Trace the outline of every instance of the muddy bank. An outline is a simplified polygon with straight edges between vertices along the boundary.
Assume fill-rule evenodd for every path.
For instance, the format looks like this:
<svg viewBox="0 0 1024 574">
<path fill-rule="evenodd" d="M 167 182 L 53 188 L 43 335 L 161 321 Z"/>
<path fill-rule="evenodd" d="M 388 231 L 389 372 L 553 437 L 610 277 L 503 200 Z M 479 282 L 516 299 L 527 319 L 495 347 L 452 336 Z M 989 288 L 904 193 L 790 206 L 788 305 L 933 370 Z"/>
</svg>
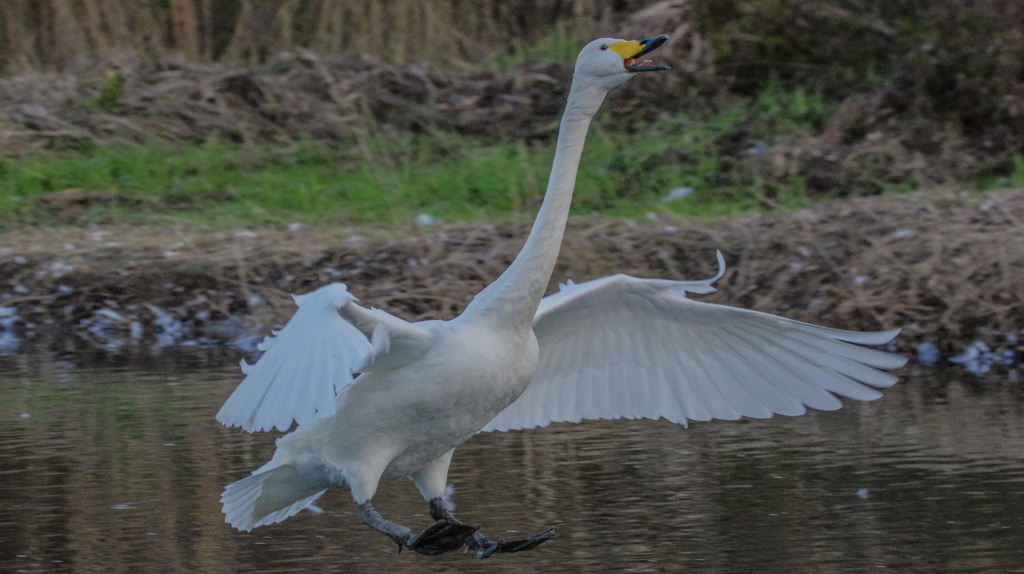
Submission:
<svg viewBox="0 0 1024 574">
<path fill-rule="evenodd" d="M 638 221 L 580 218 L 571 221 L 551 287 L 569 278 L 579 281 L 619 272 L 645 277 L 688 279 L 710 276 L 715 270 L 714 249 L 723 250 L 729 269 L 717 285 L 719 291 L 700 300 L 752 308 L 825 325 L 854 329 L 904 328 L 896 348 L 915 356 L 920 342 L 935 342 L 942 357 L 958 353 L 972 340 L 982 340 L 994 349 L 1019 350 L 1013 338 L 1024 325 L 1024 188 L 973 196 L 937 193 L 828 202 L 793 213 L 745 216 L 715 221 L 663 217 Z M 202 343 L 246 342 L 285 321 L 294 308 L 288 296 L 334 281 L 345 281 L 362 302 L 410 319 L 449 318 L 458 313 L 475 293 L 504 270 L 520 248 L 529 225 L 467 223 L 386 231 L 349 229 L 321 230 L 302 228 L 236 232 L 190 228 L 145 229 L 113 226 L 51 229 L 29 228 L 0 234 L 0 321 L 8 340 L 71 332 L 104 344 L 198 341 Z"/>
</svg>

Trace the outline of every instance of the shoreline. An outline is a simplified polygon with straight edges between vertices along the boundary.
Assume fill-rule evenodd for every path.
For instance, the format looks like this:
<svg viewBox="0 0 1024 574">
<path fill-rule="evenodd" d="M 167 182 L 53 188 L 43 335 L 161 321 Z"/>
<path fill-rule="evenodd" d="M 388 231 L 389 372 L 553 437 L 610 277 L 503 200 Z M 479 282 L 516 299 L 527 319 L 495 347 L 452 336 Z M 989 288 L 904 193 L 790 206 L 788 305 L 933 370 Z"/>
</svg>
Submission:
<svg viewBox="0 0 1024 574">
<path fill-rule="evenodd" d="M 716 292 L 698 300 L 750 308 L 836 328 L 867 330 L 903 328 L 893 348 L 916 358 L 919 343 L 933 343 L 941 358 L 953 356 L 973 341 L 1021 355 L 1017 337 L 1024 325 L 1024 188 L 977 194 L 935 192 L 829 201 L 802 210 L 709 220 L 662 216 L 626 220 L 601 217 L 571 218 L 549 292 L 566 279 L 581 281 L 614 273 L 674 279 L 696 279 L 714 274 L 714 249 L 721 249 L 729 267 Z M 462 223 L 380 230 L 290 228 L 252 232 L 176 226 L 164 228 L 104 226 L 13 229 L 0 235 L 0 336 L 28 340 L 55 334 L 74 334 L 101 343 L 155 338 L 164 343 L 248 345 L 288 319 L 294 307 L 287 294 L 304 292 L 333 281 L 344 281 L 364 305 L 380 307 L 405 319 L 452 318 L 512 261 L 528 231 L 528 224 Z"/>
</svg>

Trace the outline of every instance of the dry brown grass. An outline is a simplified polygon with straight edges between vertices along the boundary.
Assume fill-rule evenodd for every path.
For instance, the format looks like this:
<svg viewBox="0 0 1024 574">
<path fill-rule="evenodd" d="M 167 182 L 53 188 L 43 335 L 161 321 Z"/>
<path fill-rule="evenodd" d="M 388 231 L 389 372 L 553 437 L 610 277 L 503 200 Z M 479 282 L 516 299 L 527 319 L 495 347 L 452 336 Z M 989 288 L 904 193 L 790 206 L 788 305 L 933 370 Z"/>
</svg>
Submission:
<svg viewBox="0 0 1024 574">
<path fill-rule="evenodd" d="M 718 284 L 719 292 L 701 299 L 747 307 L 841 328 L 863 329 L 904 328 L 898 344 L 904 351 L 920 340 L 936 340 L 947 349 L 978 337 L 995 343 L 1024 324 L 1024 189 L 973 196 L 937 193 L 831 202 L 793 213 L 736 217 L 715 222 L 684 219 L 633 224 L 623 221 L 576 219 L 570 223 L 553 283 L 570 278 L 580 281 L 618 272 L 644 277 L 691 279 L 713 275 L 714 249 L 723 250 L 730 268 Z M 100 308 L 116 308 L 127 318 L 152 319 L 147 303 L 172 312 L 196 333 L 214 336 L 225 321 L 277 325 L 294 309 L 286 294 L 303 292 L 332 281 L 345 281 L 364 304 L 380 307 L 409 319 L 450 318 L 459 312 L 474 294 L 506 268 L 520 247 L 528 227 L 461 224 L 435 229 L 408 229 L 391 239 L 361 239 L 358 230 L 316 231 L 270 231 L 238 234 L 189 228 L 146 229 L 120 228 L 27 229 L 0 235 L 0 277 L 5 277 L 1 290 L 15 295 L 2 303 L 41 327 L 71 328 Z"/>
<path fill-rule="evenodd" d="M 425 128 L 521 137 L 542 130 L 547 135 L 561 110 L 572 70 L 566 65 L 533 65 L 514 72 L 480 71 L 451 75 L 429 66 L 395 67 L 363 55 L 331 55 L 302 50 L 280 53 L 258 69 L 210 64 L 191 64 L 176 60 L 145 60 L 128 53 L 78 66 L 64 75 L 27 75 L 0 81 L 0 155 L 11 157 L 42 150 L 75 150 L 97 145 L 151 141 L 203 141 L 213 138 L 229 141 L 288 144 L 300 139 L 352 143 L 383 125 L 406 132 Z"/>
<path fill-rule="evenodd" d="M 535 41 L 556 27 L 581 29 L 587 33 L 605 23 L 623 20 L 624 14 L 645 4 L 638 0 L 610 3 L 593 0 L 532 0 L 520 2 L 483 2 L 460 0 L 240 0 L 171 0 L 167 2 L 137 2 L 130 0 L 6 0 L 0 4 L 0 73 L 63 69 L 79 56 L 106 56 L 119 51 L 132 51 L 151 57 L 180 56 L 192 61 L 221 61 L 256 64 L 282 49 L 311 48 L 326 52 L 353 51 L 373 54 L 393 62 L 421 61 L 473 62 L 509 47 L 510 41 Z"/>
</svg>

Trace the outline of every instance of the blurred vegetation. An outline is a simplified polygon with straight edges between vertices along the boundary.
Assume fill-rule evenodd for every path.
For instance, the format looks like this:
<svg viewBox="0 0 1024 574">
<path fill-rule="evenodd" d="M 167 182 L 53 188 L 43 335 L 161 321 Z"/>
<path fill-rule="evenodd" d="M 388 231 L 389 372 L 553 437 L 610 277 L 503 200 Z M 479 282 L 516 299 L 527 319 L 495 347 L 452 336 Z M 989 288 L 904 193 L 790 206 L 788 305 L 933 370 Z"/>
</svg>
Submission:
<svg viewBox="0 0 1024 574">
<path fill-rule="evenodd" d="M 63 69 L 82 55 L 106 55 L 120 51 L 132 51 L 156 58 L 177 55 L 192 61 L 217 61 L 257 64 L 279 51 L 299 47 L 331 52 L 350 51 L 373 54 L 393 63 L 422 60 L 460 64 L 477 63 L 500 54 L 510 54 L 552 34 L 551 30 L 609 25 L 648 3 L 641 0 L 617 0 L 613 3 L 594 0 L 526 0 L 514 2 L 483 2 L 468 0 L 172 0 L 141 2 L 128 0 L 5 0 L 0 6 L 0 73 Z"/>
<path fill-rule="evenodd" d="M 578 184 L 577 210 L 636 214 L 638 210 L 714 214 L 805 205 L 810 200 L 936 187 L 985 188 L 1022 184 L 1024 169 L 1024 6 L 1019 0 L 618 0 L 535 0 L 513 3 L 448 1 L 191 0 L 133 3 L 124 0 L 7 0 L 0 5 L 0 74 L 61 71 L 69 77 L 45 95 L 41 79 L 0 81 L 0 137 L 7 157 L 0 166 L 0 215 L 6 223 L 64 218 L 56 208 L 40 211 L 36 196 L 72 189 L 106 190 L 121 200 L 86 200 L 90 208 L 76 211 L 84 222 L 124 215 L 111 206 L 219 218 L 295 217 L 316 220 L 329 211 L 353 220 L 404 217 L 424 211 L 448 217 L 506 217 L 533 211 L 545 184 L 555 128 L 574 53 L 586 39 L 599 35 L 631 37 L 666 31 L 674 40 L 656 55 L 674 71 L 635 81 L 616 92 L 594 126 Z M 692 187 L 690 199 L 662 202 L 669 189 Z M 42 147 L 20 144 L 25 133 L 44 134 Z M 350 51 L 370 56 L 344 55 L 347 68 L 325 55 Z"/>
</svg>

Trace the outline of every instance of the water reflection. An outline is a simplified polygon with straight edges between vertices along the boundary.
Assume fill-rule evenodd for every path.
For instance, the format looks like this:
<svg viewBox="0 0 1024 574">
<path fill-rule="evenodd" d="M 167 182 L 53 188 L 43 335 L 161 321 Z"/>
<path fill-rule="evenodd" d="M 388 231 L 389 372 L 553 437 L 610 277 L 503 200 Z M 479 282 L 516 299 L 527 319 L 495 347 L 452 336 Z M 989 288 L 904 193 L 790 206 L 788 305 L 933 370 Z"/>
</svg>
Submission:
<svg viewBox="0 0 1024 574">
<path fill-rule="evenodd" d="M 878 402 L 850 404 L 844 411 L 762 421 L 698 423 L 687 430 L 665 422 L 623 421 L 554 426 L 540 431 L 480 435 L 459 449 L 450 470 L 460 517 L 484 524 L 488 535 L 512 537 L 557 526 L 558 539 L 527 554 L 490 558 L 487 571 L 593 571 L 812 572 L 888 568 L 903 571 L 1009 571 L 1020 567 L 1024 533 L 1024 389 L 997 379 L 936 379 L 919 376 L 903 382 Z M 222 487 L 260 465 L 272 454 L 272 437 L 222 428 L 212 416 L 238 380 L 236 359 L 200 349 L 169 350 L 157 355 L 117 355 L 61 347 L 0 358 L 0 571 L 208 572 L 479 571 L 482 565 L 456 554 L 435 558 L 396 552 L 390 541 L 360 524 L 347 491 L 330 492 L 321 501 L 325 514 L 304 512 L 284 523 L 243 535 L 224 525 L 218 501 Z M 376 500 L 386 515 L 411 524 L 427 526 L 426 507 L 410 481 L 383 484 Z"/>
</svg>

